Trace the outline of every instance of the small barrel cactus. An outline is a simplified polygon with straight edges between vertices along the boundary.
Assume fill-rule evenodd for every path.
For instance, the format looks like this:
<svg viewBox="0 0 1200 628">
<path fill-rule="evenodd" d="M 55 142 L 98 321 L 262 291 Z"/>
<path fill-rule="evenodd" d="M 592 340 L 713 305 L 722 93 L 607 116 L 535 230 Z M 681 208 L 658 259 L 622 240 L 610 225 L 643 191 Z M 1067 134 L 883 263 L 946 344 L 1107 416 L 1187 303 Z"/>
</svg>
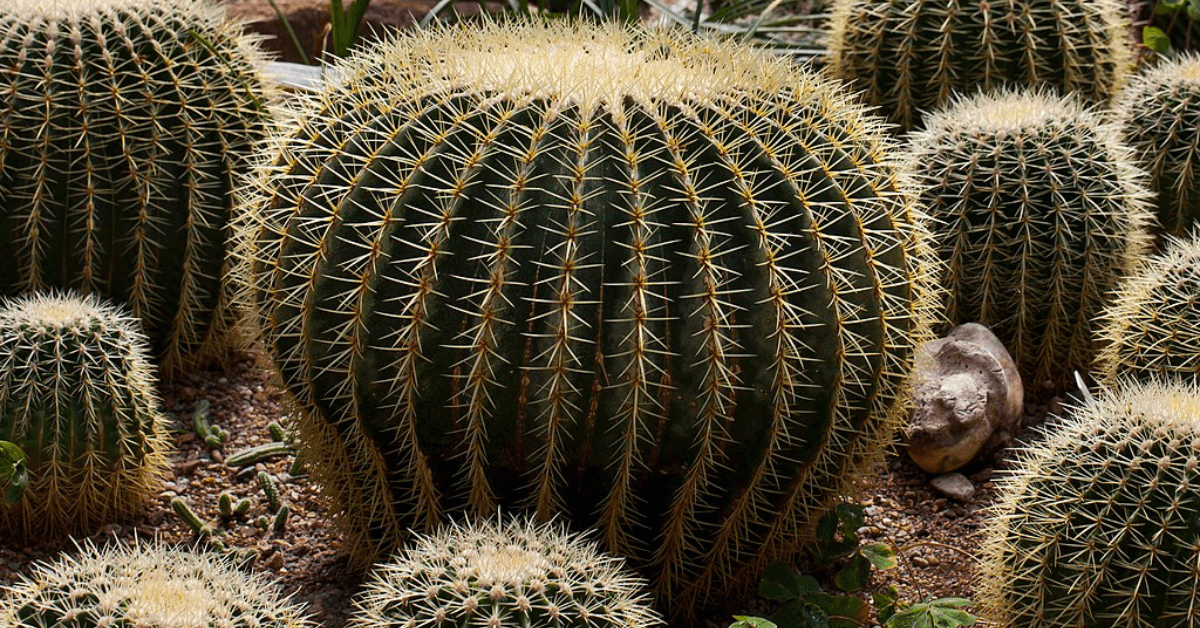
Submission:
<svg viewBox="0 0 1200 628">
<path fill-rule="evenodd" d="M 664 607 L 683 614 L 744 588 L 770 560 L 796 552 L 817 520 L 892 432 L 903 406 L 913 348 L 926 337 L 934 274 L 922 216 L 879 121 L 830 82 L 746 47 L 635 27 L 522 22 L 413 31 L 339 67 L 345 83 L 318 95 L 277 140 L 248 190 L 241 234 L 247 301 L 282 380 L 296 398 L 307 465 L 330 494 L 361 558 L 397 548 L 411 528 L 430 530 L 447 513 L 494 514 L 496 507 L 527 508 L 543 521 L 558 513 L 578 529 L 596 527 L 604 550 L 625 557 L 649 579 Z"/>
<path fill-rule="evenodd" d="M 495 519 L 472 524 L 453 524 L 432 535 L 420 535 L 395 557 L 378 567 L 356 602 L 357 611 L 348 624 L 348 628 L 395 628 L 430 625 L 453 627 L 523 628 L 531 626 L 554 626 L 564 628 L 649 628 L 663 623 L 651 606 L 645 581 L 625 569 L 620 559 L 602 553 L 593 542 L 567 531 L 561 523 L 537 524 L 530 520 L 515 519 L 507 521 Z"/>
<path fill-rule="evenodd" d="M 1124 386 L 1078 409 L 1023 453 L 1016 468 L 1000 484 L 1000 496 L 985 536 L 978 600 L 994 625 L 1030 628 L 1073 628 L 1084 626 L 1166 628 L 1200 628 L 1200 526 L 1200 390 L 1194 381 Z"/>
<path fill-rule="evenodd" d="M 256 66 L 261 56 L 249 38 L 209 0 L 6 0 L 0 4 L 0 251 L 0 295 L 57 287 L 98 294 L 127 305 L 140 322 L 167 371 L 227 350 L 232 310 L 226 282 L 226 252 L 235 175 L 251 151 L 252 142 L 264 134 L 267 119 L 260 107 L 267 95 Z"/>
<path fill-rule="evenodd" d="M 1125 139 L 1134 148 L 1139 164 L 1151 174 L 1151 186 L 1158 194 L 1158 220 L 1163 233 L 1181 237 L 1195 227 L 1200 218 L 1200 57 L 1193 53 L 1179 57 L 1148 70 L 1120 94 L 1116 108 Z"/>
<path fill-rule="evenodd" d="M 972 94 L 1011 85 L 1052 85 L 1064 93 L 1073 92 L 1098 103 L 1110 100 L 1122 87 L 1133 63 L 1125 0 L 833 0 L 826 62 L 832 75 L 852 83 L 852 87 L 862 91 L 864 99 L 904 129 L 918 128 L 923 114 L 945 105 L 955 93 Z"/>
<path fill-rule="evenodd" d="M 911 135 L 910 165 L 924 185 L 922 194 L 932 217 L 941 222 L 935 246 L 946 265 L 949 316 L 952 323 L 977 322 L 990 326 L 1012 354 L 1025 381 L 1038 389 L 1046 380 L 1060 386 L 1075 369 L 1086 373 L 1093 359 L 1093 320 L 1108 302 L 1109 294 L 1148 248 L 1153 217 L 1144 173 L 1135 165 L 1129 148 L 1120 140 L 1117 128 L 1073 97 L 1060 97 L 1045 90 L 1007 90 L 957 99 L 946 109 L 932 114 L 925 129 Z"/>
<path fill-rule="evenodd" d="M 1167 238 L 1164 253 L 1149 258 L 1129 277 L 1121 281 L 1114 302 L 1102 313 L 1097 337 L 1103 346 L 1097 356 L 1097 372 L 1102 383 L 1113 386 L 1120 376 L 1143 380 L 1177 377 L 1194 380 L 1200 373 L 1200 241 L 1194 237 L 1187 239 Z"/>
<path fill-rule="evenodd" d="M 7 597 L 0 601 L 0 627 L 18 628 L 316 628 L 297 605 L 277 593 L 270 583 L 237 568 L 229 557 L 213 552 L 192 552 L 136 540 L 131 543 L 114 543 L 100 549 L 88 542 L 79 547 L 76 555 L 63 555 L 53 562 L 40 564 L 7 591 Z"/>
<path fill-rule="evenodd" d="M 0 302 L 0 439 L 14 442 L 24 453 L 30 483 L 18 503 L 0 507 L 0 527 L 37 535 L 85 531 L 88 527 L 132 514 L 156 493 L 166 461 L 165 419 L 160 411 L 145 340 L 134 319 L 93 296 L 34 293 Z"/>
</svg>

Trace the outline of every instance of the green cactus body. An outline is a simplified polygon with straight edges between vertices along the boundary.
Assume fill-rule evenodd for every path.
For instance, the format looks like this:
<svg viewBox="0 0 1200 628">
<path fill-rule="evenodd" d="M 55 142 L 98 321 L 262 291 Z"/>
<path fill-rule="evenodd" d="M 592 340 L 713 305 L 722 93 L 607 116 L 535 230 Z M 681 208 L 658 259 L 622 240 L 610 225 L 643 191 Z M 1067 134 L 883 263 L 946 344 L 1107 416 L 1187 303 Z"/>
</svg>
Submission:
<svg viewBox="0 0 1200 628">
<path fill-rule="evenodd" d="M 605 550 L 626 557 L 651 580 L 663 604 L 683 613 L 750 583 L 771 558 L 795 553 L 810 527 L 893 431 L 914 346 L 924 338 L 931 307 L 932 255 L 923 238 L 924 222 L 877 119 L 818 77 L 748 49 L 678 34 L 602 26 L 488 23 L 477 30 L 447 27 L 408 34 L 339 68 L 345 84 L 314 97 L 257 172 L 241 232 L 248 299 L 268 351 L 298 406 L 303 459 L 333 498 L 361 558 L 386 553 L 400 544 L 409 528 L 432 529 L 448 511 L 492 515 L 498 505 L 528 509 L 542 521 L 560 513 L 579 529 L 596 526 Z"/>
<path fill-rule="evenodd" d="M 1097 372 L 1101 382 L 1111 386 L 1121 377 L 1145 380 L 1177 377 L 1192 380 L 1200 373 L 1200 241 L 1194 237 L 1187 239 L 1167 238 L 1164 253 L 1149 258 L 1130 276 L 1122 280 L 1114 301 L 1101 315 L 1097 339 L 1103 346 L 1097 356 Z"/>
<path fill-rule="evenodd" d="M 214 552 L 190 552 L 182 549 L 162 547 L 142 540 L 99 548 L 89 542 L 79 547 L 78 556 L 62 556 L 53 562 L 40 564 L 7 591 L 6 597 L 0 601 L 0 624 L 8 628 L 218 628 L 314 628 L 314 624 L 304 616 L 300 607 L 276 592 L 271 584 L 238 568 L 230 558 Z"/>
<path fill-rule="evenodd" d="M 1200 526 L 1200 390 L 1194 382 L 1128 384 L 1081 408 L 1047 432 L 1045 439 L 1024 451 L 1012 473 L 999 483 L 1000 494 L 985 536 L 978 599 L 993 625 L 1044 628 L 1139 626 L 1149 628 L 1195 628 L 1200 626 Z"/>
<path fill-rule="evenodd" d="M 226 280 L 226 247 L 235 173 L 265 129 L 265 114 L 255 105 L 266 97 L 255 65 L 260 55 L 239 28 L 205 0 L 7 0 L 0 5 L 0 251 L 0 295 L 54 287 L 70 288 L 124 302 L 139 320 L 166 370 L 223 353 L 232 319 Z"/>
<path fill-rule="evenodd" d="M 947 103 L 955 92 L 965 94 L 994 90 L 1004 85 L 1052 85 L 1064 93 L 1073 92 L 1093 101 L 1105 102 L 1119 92 L 1134 61 L 1128 35 L 1128 19 L 1124 0 L 835 0 L 831 13 L 826 64 L 832 75 L 852 83 L 869 105 L 880 107 L 883 114 L 905 129 L 917 128 L 923 114 Z"/>
<path fill-rule="evenodd" d="M 10 506 L 0 505 L 0 527 L 35 535 L 85 531 L 88 527 L 135 513 L 157 490 L 166 461 L 165 419 L 159 409 L 152 368 L 148 361 L 146 342 L 134 319 L 94 297 L 32 294 L 7 300 L 0 305 L 0 439 L 14 442 L 24 451 L 31 481 L 21 500 Z"/>
<path fill-rule="evenodd" d="M 376 628 L 430 625 L 458 628 L 485 626 L 492 628 L 522 628 L 532 626 L 554 626 L 564 628 L 650 628 L 663 623 L 652 607 L 645 581 L 625 569 L 621 560 L 600 552 L 591 541 L 568 532 L 558 523 L 539 525 L 529 521 L 515 520 L 504 522 L 493 519 L 479 523 L 448 526 L 434 535 L 420 536 L 395 557 L 378 567 L 356 602 L 357 611 L 348 624 L 348 628 Z"/>
<path fill-rule="evenodd" d="M 1200 131 L 1200 57 L 1193 53 L 1149 69 L 1120 94 L 1116 108 L 1125 139 L 1134 148 L 1139 164 L 1151 174 L 1151 186 L 1157 193 L 1158 221 L 1163 233 L 1181 237 L 1193 229 L 1200 218 Z"/>
<path fill-rule="evenodd" d="M 1036 389 L 1047 381 L 1059 386 L 1076 370 L 1087 372 L 1094 356 L 1093 322 L 1120 281 L 1147 250 L 1153 218 L 1142 171 L 1135 166 L 1129 148 L 1120 141 L 1116 127 L 1073 98 L 1053 95 L 1047 91 L 1005 91 L 959 99 L 951 106 L 930 116 L 925 130 L 912 134 L 909 164 L 924 185 L 922 194 L 932 218 L 942 223 L 935 247 L 945 263 L 950 323 L 978 322 L 990 326 L 1013 355 L 1024 380 Z"/>
</svg>

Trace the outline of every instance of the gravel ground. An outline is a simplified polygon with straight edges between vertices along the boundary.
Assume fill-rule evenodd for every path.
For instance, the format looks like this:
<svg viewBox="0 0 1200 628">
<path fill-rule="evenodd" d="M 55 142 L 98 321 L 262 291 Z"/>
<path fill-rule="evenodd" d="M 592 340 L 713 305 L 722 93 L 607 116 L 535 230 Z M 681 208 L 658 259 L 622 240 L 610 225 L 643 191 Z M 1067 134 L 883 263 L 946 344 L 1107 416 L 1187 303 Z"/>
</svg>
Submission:
<svg viewBox="0 0 1200 628">
<path fill-rule="evenodd" d="M 278 581 L 281 587 L 306 605 L 324 628 L 342 628 L 350 611 L 350 599 L 364 575 L 349 569 L 337 535 L 323 511 L 317 488 L 305 475 L 289 475 L 290 454 L 239 470 L 224 464 L 225 456 L 272 441 L 267 424 L 282 418 L 281 394 L 270 384 L 252 356 L 243 356 L 227 372 L 203 371 L 189 374 L 161 388 L 163 406 L 173 418 L 175 451 L 166 484 L 143 517 L 130 522 L 105 526 L 89 538 L 99 543 L 114 537 L 129 539 L 135 535 L 171 543 L 196 543 L 195 535 L 171 509 L 172 498 L 184 499 L 202 519 L 223 529 L 222 541 L 231 548 L 256 549 L 261 556 L 252 567 Z M 879 474 L 867 479 L 862 490 L 867 519 L 861 536 L 868 540 L 888 541 L 903 549 L 898 569 L 872 575 L 872 589 L 894 584 L 904 597 L 913 602 L 930 595 L 970 597 L 974 594 L 972 557 L 979 544 L 987 506 L 994 500 L 993 474 L 1004 467 L 1004 461 L 971 467 L 965 471 L 977 486 L 976 495 L 966 504 L 939 495 L 929 484 L 929 477 L 906 459 L 893 455 Z M 71 540 L 39 540 L 30 544 L 12 538 L 0 529 L 0 585 L 11 584 L 32 562 L 51 558 L 57 552 L 74 548 Z M 267 500 L 256 476 L 260 470 L 276 477 L 284 501 L 292 512 L 282 533 L 261 530 L 255 523 L 259 516 L 269 515 Z M 210 421 L 231 433 L 222 450 L 209 450 L 193 432 L 192 414 L 201 399 L 211 403 Z M 251 510 L 245 518 L 222 521 L 217 508 L 218 495 L 225 491 L 251 500 Z M 750 599 L 745 607 L 707 620 L 705 628 L 725 628 L 732 612 L 768 615 L 772 609 L 768 602 Z M 1026 423 L 1036 423 L 1047 413 L 1046 405 L 1027 407 Z"/>
</svg>

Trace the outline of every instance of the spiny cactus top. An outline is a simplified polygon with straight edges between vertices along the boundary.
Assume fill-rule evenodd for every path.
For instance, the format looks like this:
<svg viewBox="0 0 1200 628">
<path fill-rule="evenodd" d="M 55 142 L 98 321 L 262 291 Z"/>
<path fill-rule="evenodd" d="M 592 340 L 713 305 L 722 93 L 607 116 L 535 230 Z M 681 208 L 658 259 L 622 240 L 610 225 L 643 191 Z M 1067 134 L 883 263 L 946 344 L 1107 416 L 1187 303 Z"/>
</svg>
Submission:
<svg viewBox="0 0 1200 628">
<path fill-rule="evenodd" d="M 949 291 L 948 310 L 951 323 L 978 322 L 990 326 L 1011 352 L 1026 382 L 1036 388 L 1045 380 L 1061 385 L 1076 370 L 1087 373 L 1093 357 L 1093 320 L 1107 303 L 1111 291 L 1147 250 L 1152 219 L 1144 173 L 1136 167 L 1129 148 L 1120 140 L 1117 127 L 1073 97 L 1061 97 L 1044 90 L 1008 90 L 956 99 L 950 106 L 929 116 L 925 130 L 913 134 L 910 147 L 911 167 L 924 185 L 922 194 L 932 216 L 943 224 L 936 232 L 938 253 L 947 264 L 945 285 Z"/>
<path fill-rule="evenodd" d="M 789 554 L 895 423 L 914 345 L 926 334 L 931 275 L 923 221 L 878 121 L 835 86 L 760 52 L 678 33 L 619 27 L 521 22 L 412 31 L 340 67 L 345 83 L 315 97 L 258 170 L 242 232 L 248 293 L 265 345 L 299 404 L 308 455 L 365 557 L 391 550 L 411 527 L 430 528 L 449 510 L 491 515 L 499 504 L 531 508 L 542 520 L 560 512 L 579 528 L 595 526 L 606 550 L 625 556 L 650 578 L 663 605 L 684 613 L 750 582 L 771 557 Z"/>
<path fill-rule="evenodd" d="M 1131 82 L 1118 99 L 1116 109 L 1126 141 L 1134 148 L 1140 165 L 1150 172 L 1153 187 L 1158 195 L 1158 215 L 1161 231 L 1179 237 L 1196 227 L 1200 217 L 1200 56 L 1190 53 L 1152 68 Z"/>
<path fill-rule="evenodd" d="M 539 525 L 530 520 L 513 519 L 504 522 L 493 518 L 479 523 L 447 525 L 435 534 L 419 536 L 396 556 L 378 568 L 356 601 L 357 611 L 348 624 L 348 628 L 382 628 L 430 625 L 453 627 L 522 628 L 530 626 L 557 626 L 563 628 L 649 628 L 663 624 L 651 607 L 646 582 L 625 569 L 620 559 L 602 553 L 593 542 L 567 531 L 561 523 Z"/>
<path fill-rule="evenodd" d="M 1133 62 L 1128 33 L 1128 18 L 1124 0 L 834 0 L 827 53 L 829 71 L 863 92 L 864 99 L 905 129 L 917 128 L 922 115 L 948 102 L 955 92 L 969 95 L 1007 85 L 1051 84 L 1063 92 L 1075 92 L 1092 101 L 1107 101 L 1121 89 Z"/>
<path fill-rule="evenodd" d="M 166 461 L 165 420 L 160 411 L 146 344 L 135 319 L 92 296 L 36 293 L 4 300 L 0 305 L 0 439 L 15 443 L 24 451 L 31 481 L 21 500 L 10 506 L 0 505 L 0 526 L 37 535 L 86 531 L 88 527 L 135 513 L 157 490 Z"/>
<path fill-rule="evenodd" d="M 225 556 L 211 552 L 192 552 L 136 540 L 130 543 L 114 543 L 99 549 L 89 541 L 78 548 L 77 555 L 63 555 L 53 562 L 40 564 L 7 591 L 6 597 L 0 600 L 0 626 L 13 628 L 315 628 L 298 607 L 261 578 L 242 571 Z"/>
<path fill-rule="evenodd" d="M 1030 628 L 1075 628 L 1081 626 L 1168 628 L 1200 628 L 1200 527 L 1200 390 L 1195 381 L 1122 386 L 1089 405 L 1075 409 L 1072 416 L 1052 426 L 1043 439 L 1022 453 L 1018 466 L 1000 482 L 1000 494 L 984 543 L 979 599 L 994 625 Z"/>
<path fill-rule="evenodd" d="M 127 304 L 142 325 L 167 370 L 223 348 L 230 314 L 224 283 L 226 243 L 234 176 L 256 138 L 263 133 L 265 114 L 257 106 L 267 97 L 256 66 L 261 58 L 252 41 L 209 0 L 6 0 L 0 3 L 0 252 L 0 293 L 7 294 L 58 286 L 99 294 Z"/>
<path fill-rule="evenodd" d="M 1190 380 L 1200 375 L 1200 241 L 1194 236 L 1187 239 L 1167 238 L 1165 251 L 1146 260 L 1135 273 L 1121 281 L 1115 300 L 1102 314 L 1098 337 L 1103 346 L 1097 357 L 1097 372 L 1102 383 L 1113 385 L 1120 376 L 1139 379 L 1178 377 Z"/>
</svg>

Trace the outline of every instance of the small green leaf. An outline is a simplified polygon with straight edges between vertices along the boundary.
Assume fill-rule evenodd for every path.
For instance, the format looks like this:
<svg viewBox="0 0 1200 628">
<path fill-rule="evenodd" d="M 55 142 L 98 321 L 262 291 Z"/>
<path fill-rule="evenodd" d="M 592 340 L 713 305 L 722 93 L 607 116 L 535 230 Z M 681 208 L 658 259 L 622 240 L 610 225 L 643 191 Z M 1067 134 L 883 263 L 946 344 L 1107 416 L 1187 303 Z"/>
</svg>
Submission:
<svg viewBox="0 0 1200 628">
<path fill-rule="evenodd" d="M 856 539 L 857 530 L 865 524 L 865 510 L 862 505 L 844 502 L 840 502 L 836 506 L 837 515 L 844 535 L 849 539 L 852 535 Z"/>
<path fill-rule="evenodd" d="M 18 463 L 16 470 L 9 479 L 9 484 L 1 501 L 5 504 L 14 504 L 19 502 L 29 485 L 30 479 L 28 472 L 23 463 Z"/>
<path fill-rule="evenodd" d="M 772 615 L 771 620 L 779 626 L 790 628 L 829 628 L 828 616 L 816 606 L 803 600 L 796 600 L 783 606 Z"/>
<path fill-rule="evenodd" d="M 976 619 L 974 615 L 958 609 L 972 603 L 962 598 L 941 598 L 936 600 L 915 604 L 911 608 L 894 614 L 886 623 L 887 628 L 961 628 L 974 625 Z"/>
<path fill-rule="evenodd" d="M 889 585 L 884 591 L 877 591 L 872 594 L 873 602 L 877 610 L 877 618 L 879 622 L 886 623 L 898 610 L 902 610 L 900 606 L 899 593 L 895 586 Z"/>
<path fill-rule="evenodd" d="M 820 591 L 819 583 L 811 576 L 797 574 L 790 564 L 776 561 L 767 567 L 759 583 L 759 595 L 767 599 L 782 602 L 800 598 L 807 594 Z"/>
<path fill-rule="evenodd" d="M 1152 26 L 1144 26 L 1142 32 L 1142 37 L 1144 45 L 1151 50 L 1160 54 L 1169 54 L 1171 47 L 1170 39 L 1164 31 L 1160 28 Z"/>
<path fill-rule="evenodd" d="M 863 545 L 859 550 L 862 555 L 878 570 L 887 570 L 895 568 L 897 565 L 896 553 L 893 548 L 886 544 L 880 543 Z"/>
<path fill-rule="evenodd" d="M 729 628 L 778 628 L 775 623 L 767 619 L 759 617 L 744 616 L 734 615 L 735 623 L 731 624 Z"/>
<path fill-rule="evenodd" d="M 961 608 L 972 605 L 974 602 L 971 600 L 966 598 L 952 597 L 948 597 L 944 598 L 939 598 L 926 602 L 930 605 L 933 606 L 955 608 Z"/>
<path fill-rule="evenodd" d="M 852 592 L 859 591 L 866 587 L 869 581 L 872 563 L 860 553 L 850 559 L 846 565 L 839 570 L 835 576 L 835 584 L 841 591 Z"/>
<path fill-rule="evenodd" d="M 869 618 L 869 608 L 863 600 L 853 596 L 820 594 L 809 597 L 811 604 L 821 610 L 827 617 L 830 628 L 857 628 L 866 623 Z"/>
</svg>

